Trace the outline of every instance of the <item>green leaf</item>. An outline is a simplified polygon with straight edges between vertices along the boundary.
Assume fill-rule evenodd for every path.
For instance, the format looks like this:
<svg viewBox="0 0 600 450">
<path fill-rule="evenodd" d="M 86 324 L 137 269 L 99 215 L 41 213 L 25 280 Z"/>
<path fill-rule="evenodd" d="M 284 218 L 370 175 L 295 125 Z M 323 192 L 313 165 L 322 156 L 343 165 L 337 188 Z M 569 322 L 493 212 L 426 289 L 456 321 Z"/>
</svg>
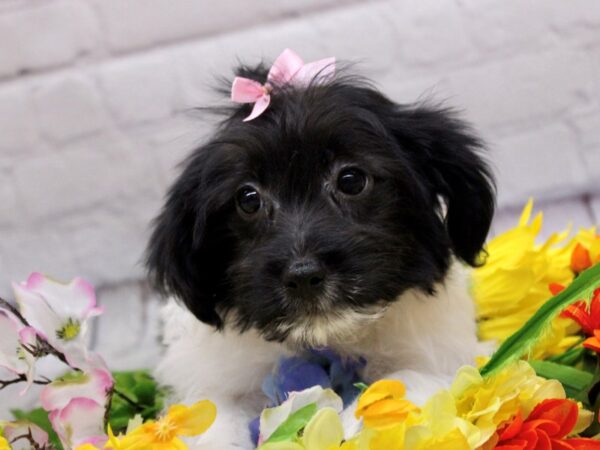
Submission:
<svg viewBox="0 0 600 450">
<path fill-rule="evenodd" d="M 274 431 L 265 443 L 288 441 L 294 441 L 297 435 L 307 424 L 317 411 L 317 403 L 311 403 L 299 409 L 292 414 Z"/>
<path fill-rule="evenodd" d="M 21 420 L 31 422 L 37 425 L 48 433 L 50 442 L 56 450 L 63 450 L 60 440 L 53 429 L 48 417 L 48 412 L 47 412 L 41 408 L 37 408 L 29 411 L 19 410 L 21 409 L 10 410 L 15 420 Z"/>
<path fill-rule="evenodd" d="M 153 405 L 155 400 L 157 391 L 157 384 L 152 380 L 140 380 L 136 385 L 133 390 L 133 392 L 137 398 L 139 402 L 146 405 Z"/>
<path fill-rule="evenodd" d="M 586 349 L 582 346 L 578 347 L 572 348 L 561 354 L 552 356 L 547 360 L 560 364 L 570 366 L 574 366 L 584 357 Z"/>
<path fill-rule="evenodd" d="M 361 394 L 368 389 L 369 386 L 366 384 L 362 382 L 358 382 L 353 384 L 353 386 L 359 390 Z"/>
<path fill-rule="evenodd" d="M 117 393 L 114 394 L 109 415 L 109 422 L 114 432 L 117 433 L 125 430 L 127 426 L 129 419 L 138 413 L 142 416 L 144 420 L 155 419 L 162 410 L 167 393 L 165 389 L 159 386 L 158 384 L 146 370 L 116 372 L 112 373 L 115 381 L 115 390 L 129 399 L 136 404 L 132 404 Z"/>
<path fill-rule="evenodd" d="M 533 360 L 529 362 L 539 376 L 548 379 L 555 379 L 561 382 L 569 398 L 579 399 L 581 394 L 588 388 L 593 379 L 593 374 L 576 368 L 548 361 Z"/>
<path fill-rule="evenodd" d="M 549 326 L 554 318 L 568 306 L 577 301 L 591 296 L 594 288 L 600 285 L 600 263 L 582 273 L 564 290 L 544 304 L 525 324 L 525 325 L 504 341 L 486 365 L 480 369 L 481 375 L 485 377 L 489 376 L 521 357 L 529 351 Z"/>
</svg>

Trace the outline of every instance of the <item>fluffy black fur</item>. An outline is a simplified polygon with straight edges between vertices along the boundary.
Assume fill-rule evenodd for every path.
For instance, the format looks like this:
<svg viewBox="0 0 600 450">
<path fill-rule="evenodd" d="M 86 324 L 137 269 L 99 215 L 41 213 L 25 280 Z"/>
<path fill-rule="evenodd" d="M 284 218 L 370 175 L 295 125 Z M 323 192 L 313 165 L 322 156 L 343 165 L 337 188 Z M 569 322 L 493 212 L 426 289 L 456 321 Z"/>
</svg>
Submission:
<svg viewBox="0 0 600 450">
<path fill-rule="evenodd" d="M 163 211 L 156 219 L 147 254 L 149 273 L 158 288 L 179 298 L 202 321 L 220 328 L 228 316 L 240 329 L 257 328 L 267 339 L 284 340 L 296 322 L 320 315 L 341 314 L 349 309 L 365 313 L 383 307 L 411 287 L 432 293 L 434 284 L 445 277 L 452 254 L 471 265 L 476 265 L 492 219 L 495 198 L 493 178 L 480 153 L 483 145 L 473 132 L 448 109 L 423 105 L 401 105 L 394 103 L 368 83 L 353 76 L 337 75 L 334 80 L 304 88 L 275 86 L 270 107 L 257 120 L 242 122 L 250 110 L 250 105 L 232 106 L 228 117 L 206 144 L 194 151 L 184 164 L 184 170 L 170 189 Z M 306 300 L 288 295 L 282 279 L 291 262 L 308 255 L 325 267 L 325 289 L 317 298 Z M 344 166 L 358 167 L 368 175 L 367 189 L 355 198 L 342 195 L 336 187 L 337 172 Z M 255 215 L 247 218 L 236 206 L 236 191 L 247 183 L 259 189 L 264 207 Z M 236 74 L 264 82 L 268 73 L 263 65 L 256 68 L 239 67 Z"/>
</svg>

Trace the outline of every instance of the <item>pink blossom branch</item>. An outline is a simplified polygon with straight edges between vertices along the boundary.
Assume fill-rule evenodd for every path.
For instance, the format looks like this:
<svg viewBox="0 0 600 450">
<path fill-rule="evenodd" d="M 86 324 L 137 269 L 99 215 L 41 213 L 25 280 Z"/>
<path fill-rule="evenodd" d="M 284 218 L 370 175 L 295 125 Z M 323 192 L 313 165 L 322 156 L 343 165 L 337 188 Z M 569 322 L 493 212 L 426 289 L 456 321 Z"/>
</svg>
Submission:
<svg viewBox="0 0 600 450">
<path fill-rule="evenodd" d="M 51 444 L 41 446 L 34 440 L 32 432 L 30 427 L 27 434 L 24 434 L 16 437 L 9 443 L 12 444 L 22 439 L 27 439 L 32 449 L 37 450 L 53 450 L 54 446 Z"/>
<path fill-rule="evenodd" d="M 31 326 L 28 322 L 21 314 L 12 304 L 0 297 L 0 306 L 1 306 L 7 309 L 13 314 L 26 326 Z"/>
<path fill-rule="evenodd" d="M 10 385 L 16 384 L 18 383 L 27 381 L 26 375 L 22 374 L 18 376 L 18 377 L 11 380 L 0 380 L 0 390 Z M 42 377 L 45 379 L 35 380 L 33 382 L 34 384 L 41 385 L 46 385 L 51 383 L 51 380 L 47 379 L 48 378 Z"/>
<path fill-rule="evenodd" d="M 71 367 L 67 360 L 65 355 L 52 346 L 49 341 L 36 334 L 37 344 L 35 347 L 23 346 L 30 354 L 37 358 L 50 354 L 56 357 L 62 362 L 75 370 L 79 370 L 79 369 Z M 6 308 L 20 320 L 22 324 L 28 327 L 32 327 L 29 323 L 22 315 L 12 304 L 0 297 L 0 306 Z"/>
</svg>

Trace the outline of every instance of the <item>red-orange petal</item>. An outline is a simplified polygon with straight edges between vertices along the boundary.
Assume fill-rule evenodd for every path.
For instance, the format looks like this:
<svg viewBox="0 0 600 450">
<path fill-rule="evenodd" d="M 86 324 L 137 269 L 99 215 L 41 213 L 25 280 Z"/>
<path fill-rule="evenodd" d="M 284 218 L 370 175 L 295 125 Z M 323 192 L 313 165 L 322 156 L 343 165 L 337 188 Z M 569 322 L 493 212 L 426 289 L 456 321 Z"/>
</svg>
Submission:
<svg viewBox="0 0 600 450">
<path fill-rule="evenodd" d="M 589 311 L 590 309 L 591 322 L 594 329 L 600 329 L 600 288 L 595 290 L 591 301 Z"/>
<path fill-rule="evenodd" d="M 528 448 L 528 444 L 526 441 L 522 440 L 513 440 L 509 442 L 508 443 L 499 445 L 495 447 L 494 446 L 494 450 L 525 450 Z"/>
<path fill-rule="evenodd" d="M 519 409 L 511 423 L 502 430 L 499 437 L 501 441 L 511 439 L 518 435 L 521 430 L 523 423 L 523 419 L 521 410 Z"/>
<path fill-rule="evenodd" d="M 594 337 L 590 337 L 584 341 L 582 345 L 587 348 L 595 351 L 599 353 L 600 353 L 600 341 L 598 338 Z"/>
<path fill-rule="evenodd" d="M 574 450 L 574 448 L 564 440 L 553 439 L 552 442 L 552 450 Z"/>
<path fill-rule="evenodd" d="M 537 405 L 528 417 L 527 422 L 540 420 L 553 422 L 558 425 L 558 429 L 552 428 L 550 437 L 559 439 L 565 437 L 574 427 L 577 421 L 579 411 L 577 404 L 573 401 L 566 399 L 547 399 Z"/>
<path fill-rule="evenodd" d="M 548 287 L 549 287 L 550 292 L 555 296 L 561 292 L 565 289 L 565 286 L 561 284 L 557 283 L 550 283 Z"/>
<path fill-rule="evenodd" d="M 600 450 L 600 441 L 595 439 L 587 438 L 571 438 L 564 441 L 569 444 L 574 450 Z"/>
<path fill-rule="evenodd" d="M 591 336 L 593 333 L 594 327 L 591 315 L 587 311 L 587 304 L 582 301 L 578 301 L 573 304 L 568 306 L 561 314 L 561 317 L 568 318 L 573 320 L 580 325 L 585 334 Z"/>
<path fill-rule="evenodd" d="M 579 273 L 590 267 L 591 267 L 592 263 L 589 251 L 578 242 L 575 247 L 571 256 L 571 268 L 574 272 Z"/>
</svg>

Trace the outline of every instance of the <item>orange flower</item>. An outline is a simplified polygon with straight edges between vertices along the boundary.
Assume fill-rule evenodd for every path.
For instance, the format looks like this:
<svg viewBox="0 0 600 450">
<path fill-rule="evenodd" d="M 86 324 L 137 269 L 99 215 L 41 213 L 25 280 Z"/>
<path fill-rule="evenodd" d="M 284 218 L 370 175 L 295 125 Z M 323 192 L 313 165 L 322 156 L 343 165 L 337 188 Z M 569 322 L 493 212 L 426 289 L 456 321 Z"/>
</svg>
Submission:
<svg viewBox="0 0 600 450">
<path fill-rule="evenodd" d="M 600 354 L 600 329 L 595 329 L 593 333 L 594 335 L 591 337 L 585 340 L 582 345 L 587 348 L 595 351 Z"/>
<path fill-rule="evenodd" d="M 578 406 L 574 401 L 565 399 L 547 399 L 538 404 L 525 421 L 519 411 L 511 423 L 507 425 L 499 432 L 498 441 L 494 449 L 499 450 L 600 450 L 600 441 L 584 438 L 566 438 L 576 425 L 579 412 Z"/>
<path fill-rule="evenodd" d="M 374 429 L 383 429 L 392 426 L 401 424 L 408 416 L 412 411 L 418 411 L 418 408 L 412 403 L 404 398 L 406 390 L 404 384 L 399 381 L 391 380 L 381 380 L 372 384 L 360 397 L 357 406 L 355 414 L 356 418 L 363 417 L 365 426 Z"/>
<path fill-rule="evenodd" d="M 596 263 L 600 262 L 600 235 L 599 235 L 592 238 L 591 242 L 589 242 L 589 248 L 579 243 L 577 243 L 571 255 L 571 268 L 575 273 L 579 273 L 587 269 Z"/>
<path fill-rule="evenodd" d="M 589 336 L 595 335 L 595 330 L 600 330 L 600 289 L 596 289 L 589 306 L 583 301 L 579 301 L 569 306 L 561 313 L 561 317 L 570 318 L 579 324 L 585 334 Z M 555 295 L 556 286 L 551 286 L 550 288 Z"/>
<path fill-rule="evenodd" d="M 589 252 L 584 246 L 579 243 L 577 243 L 573 251 L 571 258 L 571 268 L 574 272 L 579 273 L 592 266 L 592 262 L 591 257 Z"/>
</svg>

